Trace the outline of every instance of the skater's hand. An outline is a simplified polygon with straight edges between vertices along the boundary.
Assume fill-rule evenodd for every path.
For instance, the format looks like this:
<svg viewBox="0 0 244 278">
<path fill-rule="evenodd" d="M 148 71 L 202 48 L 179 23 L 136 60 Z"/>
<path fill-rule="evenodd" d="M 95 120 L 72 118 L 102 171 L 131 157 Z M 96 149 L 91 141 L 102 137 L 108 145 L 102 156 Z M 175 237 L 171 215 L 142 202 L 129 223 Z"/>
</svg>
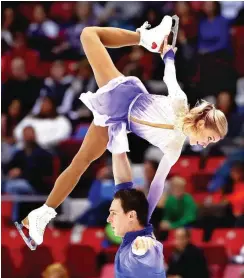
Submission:
<svg viewBox="0 0 244 278">
<path fill-rule="evenodd" d="M 21 221 L 21 222 L 25 227 L 25 228 L 29 229 L 29 224 L 28 217 L 26 217 L 26 218 Z"/>
<path fill-rule="evenodd" d="M 168 44 L 168 38 L 167 36 L 164 40 L 164 42 L 160 48 L 160 52 L 162 57 L 171 49 L 175 52 L 173 53 L 176 53 L 177 49 L 175 46 L 174 50 L 171 45 Z"/>
<path fill-rule="evenodd" d="M 162 221 L 160 224 L 160 229 L 163 230 L 170 230 L 171 228 L 171 226 L 169 222 L 167 221 Z"/>
<path fill-rule="evenodd" d="M 156 242 L 153 238 L 149 237 L 141 236 L 143 237 L 138 236 L 135 240 L 132 245 L 132 252 L 137 255 L 144 255 L 148 250 L 154 246 L 156 246 Z"/>
<path fill-rule="evenodd" d="M 12 178 L 16 178 L 20 176 L 22 172 L 20 168 L 15 168 L 11 169 L 8 173 L 8 177 Z"/>
</svg>

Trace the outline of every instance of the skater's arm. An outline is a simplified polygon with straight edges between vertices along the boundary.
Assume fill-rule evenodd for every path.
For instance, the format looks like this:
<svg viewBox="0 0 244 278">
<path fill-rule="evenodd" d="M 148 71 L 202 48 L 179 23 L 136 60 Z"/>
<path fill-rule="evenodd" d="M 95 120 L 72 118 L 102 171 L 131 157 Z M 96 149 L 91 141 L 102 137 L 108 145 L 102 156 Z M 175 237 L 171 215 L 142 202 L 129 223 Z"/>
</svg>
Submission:
<svg viewBox="0 0 244 278">
<path fill-rule="evenodd" d="M 161 160 L 154 178 L 150 186 L 148 197 L 147 197 L 149 205 L 149 209 L 148 220 L 150 220 L 151 216 L 161 197 L 164 189 L 164 184 L 169 172 L 171 168 L 175 163 L 178 159 L 180 155 L 180 152 L 174 151 L 170 151 L 172 152 L 165 153 L 162 159 Z"/>
<path fill-rule="evenodd" d="M 182 99 L 186 100 L 186 96 L 185 94 L 181 89 L 177 81 L 176 75 L 175 62 L 175 53 L 177 49 L 173 49 L 169 44 L 168 46 L 167 37 L 164 41 L 164 45 L 162 54 L 161 56 L 165 64 L 164 78 L 163 79 L 167 86 L 168 90 L 169 97 Z"/>
<path fill-rule="evenodd" d="M 113 167 L 113 173 L 115 182 L 115 186 L 116 185 L 127 183 L 132 183 L 132 173 L 130 163 L 129 161 L 126 153 L 123 153 L 119 154 L 113 154 L 112 157 L 113 163 L 112 161 Z"/>
</svg>

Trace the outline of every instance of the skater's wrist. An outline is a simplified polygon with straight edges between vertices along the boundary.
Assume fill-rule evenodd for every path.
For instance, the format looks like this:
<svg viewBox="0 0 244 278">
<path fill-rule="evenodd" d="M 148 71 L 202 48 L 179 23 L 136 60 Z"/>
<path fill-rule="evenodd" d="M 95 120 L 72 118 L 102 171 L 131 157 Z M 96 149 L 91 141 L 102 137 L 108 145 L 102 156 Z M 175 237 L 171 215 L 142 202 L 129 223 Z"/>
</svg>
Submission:
<svg viewBox="0 0 244 278">
<path fill-rule="evenodd" d="M 169 50 L 164 54 L 161 55 L 161 57 L 165 63 L 167 60 L 173 60 L 173 62 L 175 58 L 175 54 L 173 50 L 174 49 L 171 49 Z"/>
</svg>

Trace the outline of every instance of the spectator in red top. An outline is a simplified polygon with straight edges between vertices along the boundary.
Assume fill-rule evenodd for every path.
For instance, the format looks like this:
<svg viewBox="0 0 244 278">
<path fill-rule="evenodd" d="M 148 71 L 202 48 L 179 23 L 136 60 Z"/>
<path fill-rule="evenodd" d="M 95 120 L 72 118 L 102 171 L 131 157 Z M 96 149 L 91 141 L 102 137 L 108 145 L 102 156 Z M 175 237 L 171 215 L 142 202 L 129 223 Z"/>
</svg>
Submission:
<svg viewBox="0 0 244 278">
<path fill-rule="evenodd" d="M 152 75 L 153 67 L 153 57 L 151 53 L 147 52 L 146 52 L 141 48 L 137 46 L 134 46 L 130 52 L 121 57 L 117 64 L 118 69 L 125 74 L 127 74 L 128 69 L 128 65 L 134 63 L 132 64 L 137 64 L 138 66 L 142 68 L 142 78 L 143 80 L 147 80 L 151 79 Z"/>
<path fill-rule="evenodd" d="M 191 7 L 190 2 L 184 1 L 178 1 L 176 4 L 175 9 L 175 13 L 179 16 L 180 20 L 180 30 L 188 40 L 195 40 L 197 36 L 197 27 L 198 29 L 197 22 L 196 17 L 195 17 Z"/>
<path fill-rule="evenodd" d="M 11 69 L 10 68 L 11 60 L 17 57 L 21 57 L 25 62 L 26 70 L 28 74 L 32 74 L 35 75 L 36 71 L 39 61 L 39 56 L 38 52 L 35 51 L 29 48 L 28 48 L 25 36 L 24 34 L 20 32 L 16 32 L 14 35 L 14 41 L 13 39 L 12 49 L 5 54 L 2 58 L 4 60 L 6 67 L 2 70 L 4 70 L 7 77 L 9 77 Z"/>
<path fill-rule="evenodd" d="M 74 20 L 64 31 L 63 37 L 63 41 L 57 46 L 53 48 L 52 52 L 56 55 L 56 59 L 64 59 L 75 60 L 79 58 L 84 55 L 80 41 L 80 35 L 82 31 L 85 27 L 90 26 L 98 25 L 98 21 L 97 17 L 95 13 L 95 4 L 92 2 L 82 1 L 80 2 L 76 2 L 74 9 Z"/>
</svg>

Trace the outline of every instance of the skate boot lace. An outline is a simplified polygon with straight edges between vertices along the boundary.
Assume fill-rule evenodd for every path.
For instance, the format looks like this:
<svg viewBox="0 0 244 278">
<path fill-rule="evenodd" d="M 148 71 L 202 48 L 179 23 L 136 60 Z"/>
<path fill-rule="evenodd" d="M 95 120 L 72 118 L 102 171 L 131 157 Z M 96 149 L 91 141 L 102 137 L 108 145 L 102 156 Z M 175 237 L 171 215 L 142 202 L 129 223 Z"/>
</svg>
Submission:
<svg viewBox="0 0 244 278">
<path fill-rule="evenodd" d="M 46 212 L 42 215 L 43 216 L 37 217 L 36 226 L 37 229 L 41 236 L 42 234 L 43 236 L 46 227 L 47 225 L 51 220 L 52 219 L 57 215 L 49 211 L 48 211 Z"/>
</svg>

